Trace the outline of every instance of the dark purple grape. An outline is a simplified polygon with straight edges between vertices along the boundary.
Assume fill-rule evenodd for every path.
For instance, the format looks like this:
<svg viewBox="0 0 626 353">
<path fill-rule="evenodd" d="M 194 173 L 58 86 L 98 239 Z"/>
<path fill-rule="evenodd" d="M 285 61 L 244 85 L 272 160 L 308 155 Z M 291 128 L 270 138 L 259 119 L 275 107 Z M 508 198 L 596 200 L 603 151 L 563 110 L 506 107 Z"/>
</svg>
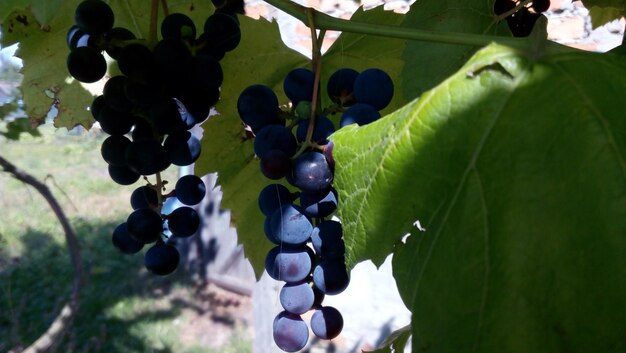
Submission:
<svg viewBox="0 0 626 353">
<path fill-rule="evenodd" d="M 287 179 L 293 185 L 307 192 L 322 192 L 329 189 L 333 178 L 333 173 L 323 153 L 312 151 L 302 154 L 295 159 L 291 172 Z"/>
<path fill-rule="evenodd" d="M 330 77 L 327 84 L 327 92 L 330 99 L 337 104 L 344 106 L 349 106 L 355 103 L 353 92 L 354 82 L 359 74 L 356 70 L 349 68 L 343 68 L 334 72 Z"/>
<path fill-rule="evenodd" d="M 204 33 L 207 37 L 207 45 L 215 50 L 218 50 L 228 52 L 236 48 L 241 40 L 241 32 L 237 20 L 231 16 L 221 13 L 215 13 L 209 17 L 208 17 L 204 24 Z"/>
<path fill-rule="evenodd" d="M 327 295 L 333 295 L 338 294 L 345 290 L 349 283 L 349 276 L 347 272 L 343 258 L 328 258 L 323 260 L 313 269 L 313 279 L 316 286 Z"/>
<path fill-rule="evenodd" d="M 108 171 L 109 175 L 114 182 L 121 185 L 130 185 L 134 183 L 140 179 L 140 175 L 132 170 L 127 166 L 123 165 L 119 166 L 113 165 L 108 165 Z"/>
<path fill-rule="evenodd" d="M 188 237 L 194 235 L 198 231 L 200 224 L 200 218 L 197 212 L 191 207 L 184 206 L 175 209 L 174 211 L 167 216 L 168 227 L 172 234 L 178 237 Z"/>
<path fill-rule="evenodd" d="M 133 238 L 128 231 L 126 223 L 122 223 L 116 227 L 112 235 L 112 242 L 115 247 L 121 252 L 125 254 L 134 254 L 140 251 L 143 247 L 144 243 L 138 241 Z"/>
<path fill-rule="evenodd" d="M 172 13 L 167 16 L 162 20 L 160 29 L 162 38 L 169 38 L 182 39 L 195 40 L 196 36 L 196 28 L 193 20 L 186 15 L 181 13 Z"/>
<path fill-rule="evenodd" d="M 152 104 L 150 108 L 150 113 L 148 119 L 159 134 L 163 135 L 168 134 L 186 135 L 188 128 L 186 124 L 183 120 L 177 103 L 174 99 L 166 98 Z"/>
<path fill-rule="evenodd" d="M 126 28 L 122 27 L 114 27 L 109 31 L 104 34 L 104 38 L 107 43 L 105 50 L 110 57 L 118 61 L 121 50 L 125 44 L 124 42 L 136 39 L 136 37 L 131 31 Z"/>
<path fill-rule="evenodd" d="M 266 217 L 264 223 L 264 233 L 267 239 L 274 244 L 279 245 L 280 245 L 280 241 L 275 238 L 272 232 L 271 227 L 271 217 Z"/>
<path fill-rule="evenodd" d="M 106 105 L 106 103 L 103 95 L 98 95 L 100 96 L 95 97 L 89 109 L 92 115 L 96 121 L 98 120 L 98 116 L 100 112 Z"/>
<path fill-rule="evenodd" d="M 154 274 L 164 276 L 172 273 L 177 269 L 180 259 L 180 255 L 178 251 L 174 246 L 162 243 L 157 243 L 147 251 L 144 257 L 144 264 L 147 269 Z"/>
<path fill-rule="evenodd" d="M 318 338 L 330 340 L 338 336 L 341 332 L 343 328 L 343 318 L 340 312 L 336 308 L 329 306 L 325 306 L 315 311 L 310 322 L 312 331 Z"/>
<path fill-rule="evenodd" d="M 125 156 L 127 165 L 138 174 L 145 175 L 150 175 L 155 174 L 164 170 L 171 164 L 164 148 L 157 140 L 149 139 L 144 139 L 142 140 L 135 140 L 127 147 Z"/>
<path fill-rule="evenodd" d="M 153 52 L 146 45 L 139 43 L 133 43 L 123 46 L 125 47 L 119 49 L 117 63 L 120 70 L 123 74 L 129 77 L 139 77 L 144 78 L 156 71 Z"/>
<path fill-rule="evenodd" d="M 161 217 L 159 214 L 150 208 L 141 208 L 132 212 L 127 219 L 127 224 L 128 230 L 132 237 L 138 241 L 146 244 L 154 242 L 160 239 L 162 234 L 163 224 Z"/>
<path fill-rule="evenodd" d="M 80 82 L 91 83 L 98 81 L 103 78 L 106 73 L 107 67 L 106 60 L 99 50 L 86 46 L 74 49 L 70 53 L 67 60 L 67 68 L 71 76 Z"/>
<path fill-rule="evenodd" d="M 294 155 L 297 149 L 297 142 L 295 137 L 287 127 L 281 125 L 277 125 L 269 125 L 261 129 L 256 135 L 254 142 L 254 150 L 256 155 L 260 158 L 264 158 L 270 150 L 280 150 L 290 157 Z"/>
<path fill-rule="evenodd" d="M 345 255 L 345 245 L 342 236 L 342 225 L 338 222 L 330 220 L 319 223 L 312 231 L 311 236 L 312 245 L 316 253 L 324 259 L 331 258 L 337 258 L 342 260 Z"/>
<path fill-rule="evenodd" d="M 297 68 L 290 71 L 285 77 L 283 83 L 283 89 L 285 94 L 292 103 L 294 107 L 301 101 L 312 101 L 314 85 L 315 75 L 311 70 L 303 68 Z"/>
<path fill-rule="evenodd" d="M 368 104 L 361 103 L 357 103 L 352 106 L 343 112 L 342 116 L 340 120 L 340 128 L 355 123 L 360 126 L 366 125 L 377 120 L 381 117 L 380 113 L 373 107 Z"/>
<path fill-rule="evenodd" d="M 324 116 L 318 116 L 315 121 L 315 125 L 312 136 L 312 141 L 321 144 L 325 144 L 328 142 L 328 138 L 335 130 L 334 124 L 331 120 Z M 304 142 L 306 138 L 307 131 L 309 126 L 309 119 L 299 120 L 296 132 L 296 137 L 298 142 Z"/>
<path fill-rule="evenodd" d="M 110 135 L 123 135 L 129 132 L 136 121 L 133 115 L 129 112 L 118 112 L 106 104 L 99 109 L 98 110 L 98 118 L 96 119 L 104 132 Z"/>
<path fill-rule="evenodd" d="M 119 112 L 129 112 L 133 108 L 133 104 L 127 97 L 125 91 L 125 86 L 128 79 L 126 76 L 121 75 L 117 75 L 109 79 L 105 84 L 103 90 L 103 94 L 105 101 L 109 107 Z"/>
<path fill-rule="evenodd" d="M 265 261 L 265 267 L 269 276 L 276 280 L 288 282 L 297 282 L 303 280 L 309 276 L 311 272 L 312 264 L 310 249 L 304 245 L 294 247 L 286 246 L 276 246 L 267 254 Z"/>
<path fill-rule="evenodd" d="M 274 92 L 267 86 L 257 84 L 248 87 L 242 91 L 237 102 L 237 107 L 241 120 L 246 124 L 256 133 L 266 126 L 272 124 L 276 124 L 280 122 L 278 115 L 279 110 L 278 103 L 278 99 Z"/>
<path fill-rule="evenodd" d="M 264 158 L 261 158 L 260 164 L 260 168 L 263 175 L 270 179 L 275 180 L 281 179 L 285 177 L 290 173 L 292 166 L 289 156 L 280 150 L 271 150 L 265 154 Z"/>
<path fill-rule="evenodd" d="M 114 23 L 114 13 L 108 4 L 100 0 L 83 0 L 77 7 L 75 11 L 75 21 L 78 26 L 87 33 L 95 35 L 103 34 L 111 29 Z"/>
<path fill-rule="evenodd" d="M 195 205 L 201 202 L 206 194 L 206 187 L 202 179 L 195 175 L 190 174 L 182 177 L 176 182 L 175 189 L 175 194 L 178 200 L 182 203 L 189 206 Z"/>
<path fill-rule="evenodd" d="M 265 216 L 269 217 L 273 214 L 275 210 L 279 209 L 282 205 L 291 204 L 293 200 L 291 192 L 284 186 L 280 184 L 269 184 L 260 192 L 258 200 L 259 206 L 260 209 Z"/>
<path fill-rule="evenodd" d="M 201 151 L 201 145 L 199 140 L 194 135 L 187 131 L 179 131 L 181 132 L 176 132 L 168 136 L 164 143 L 164 147 L 168 157 L 174 165 L 181 166 L 186 166 L 192 164 L 199 158 Z"/>
<path fill-rule="evenodd" d="M 393 97 L 394 87 L 391 77 L 383 70 L 375 68 L 371 68 L 360 73 L 355 80 L 353 93 L 355 98 L 358 103 L 362 103 L 369 104 L 377 110 L 382 110 L 390 103 Z"/>
<path fill-rule="evenodd" d="M 313 284 L 307 280 L 305 280 L 300 282 L 286 283 L 281 290 L 279 295 L 280 303 L 285 310 L 291 313 L 300 315 L 310 310 L 313 306 L 315 299 L 315 295 L 312 286 Z"/>
<path fill-rule="evenodd" d="M 293 245 L 304 244 L 310 237 L 313 227 L 308 218 L 302 213 L 302 209 L 298 206 L 293 204 L 285 204 L 274 212 L 271 217 L 271 228 L 273 237 L 283 243 Z"/>
<path fill-rule="evenodd" d="M 135 210 L 142 208 L 153 208 L 158 206 L 158 197 L 157 192 L 154 187 L 143 185 L 134 190 L 131 195 L 130 200 L 131 207 Z"/>
<path fill-rule="evenodd" d="M 118 135 L 116 136 L 110 136 L 106 138 L 103 142 L 101 146 L 101 154 L 103 158 L 108 164 L 120 166 L 126 166 L 125 152 L 127 148 L 132 142 L 126 137 L 122 135 Z"/>
<path fill-rule="evenodd" d="M 306 324 L 299 315 L 288 313 L 290 312 L 283 311 L 274 319 L 273 326 L 273 337 L 276 344 L 280 349 L 286 352 L 295 352 L 304 348 L 308 342 L 309 332 L 308 328 Z"/>
<path fill-rule="evenodd" d="M 330 191 L 322 193 L 302 192 L 300 196 L 300 205 L 303 209 L 303 213 L 309 217 L 314 218 L 323 218 L 329 216 L 337 209 L 338 201 L 338 195 L 336 190 L 331 187 Z"/>
</svg>

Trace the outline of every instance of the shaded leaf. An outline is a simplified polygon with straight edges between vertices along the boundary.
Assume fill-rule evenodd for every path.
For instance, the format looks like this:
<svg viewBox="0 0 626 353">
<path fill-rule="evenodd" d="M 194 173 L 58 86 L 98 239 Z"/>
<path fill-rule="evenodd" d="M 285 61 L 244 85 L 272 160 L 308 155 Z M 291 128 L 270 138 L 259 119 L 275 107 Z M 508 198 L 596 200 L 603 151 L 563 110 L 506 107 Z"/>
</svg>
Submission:
<svg viewBox="0 0 626 353">
<path fill-rule="evenodd" d="M 460 1 L 456 0 L 423 0 L 413 3 L 402 24 L 404 27 L 436 31 L 495 35 L 511 37 L 511 34 L 505 21 L 497 24 L 493 9 L 494 0 L 487 1 L 479 0 Z M 416 41 L 410 41 L 403 55 L 403 59 L 412 64 L 404 66 L 401 83 L 405 100 L 410 100 L 415 98 L 425 91 L 432 88 L 454 73 L 480 48 L 473 46 Z"/>
<path fill-rule="evenodd" d="M 382 348 L 375 350 L 370 353 L 403 353 L 411 334 L 411 329 L 410 324 L 393 332 L 390 336 L 386 338 L 384 342 L 381 344 Z"/>
<path fill-rule="evenodd" d="M 626 101 L 614 101 L 611 93 L 626 89 L 626 63 L 618 56 L 573 52 L 541 57 L 526 57 L 518 51 L 495 45 L 483 49 L 455 75 L 399 111 L 363 128 L 347 127 L 335 134 L 336 186 L 343 201 L 340 210 L 349 264 L 370 258 L 379 264 L 395 246 L 393 269 L 402 298 L 412 312 L 412 351 L 445 352 L 623 352 L 626 347 L 623 332 L 626 322 L 626 216 L 626 122 L 623 118 Z M 427 229 L 423 234 L 412 229 L 416 219 Z M 400 240 L 405 233 L 413 233 L 404 245 Z"/>
</svg>

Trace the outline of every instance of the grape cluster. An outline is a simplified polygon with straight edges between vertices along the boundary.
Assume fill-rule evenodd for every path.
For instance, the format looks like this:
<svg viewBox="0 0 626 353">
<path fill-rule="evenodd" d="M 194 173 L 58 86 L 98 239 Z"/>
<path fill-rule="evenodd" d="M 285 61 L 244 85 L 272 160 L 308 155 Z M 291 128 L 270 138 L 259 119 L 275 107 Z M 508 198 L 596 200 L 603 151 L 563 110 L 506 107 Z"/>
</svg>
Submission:
<svg viewBox="0 0 626 353">
<path fill-rule="evenodd" d="M 512 33 L 515 37 L 525 37 L 530 34 L 537 20 L 538 20 L 542 13 L 548 10 L 550 6 L 550 0 L 533 0 L 529 7 L 523 6 L 518 10 L 512 14 L 506 17 L 507 23 Z M 494 13 L 499 16 L 514 9 L 518 6 L 518 1 L 512 0 L 496 0 L 494 4 Z"/>
<path fill-rule="evenodd" d="M 139 252 L 145 244 L 154 244 L 145 254 L 144 262 L 147 270 L 159 275 L 167 275 L 177 268 L 179 260 L 178 250 L 166 241 L 170 236 L 187 237 L 195 234 L 200 224 L 199 214 L 191 206 L 199 203 L 205 195 L 206 187 L 201 179 L 194 175 L 184 176 L 177 181 L 173 190 L 165 194 L 166 181 L 161 180 L 160 173 L 170 166 L 189 166 L 199 158 L 201 151 L 200 140 L 189 131 L 208 117 L 212 106 L 218 101 L 223 74 L 219 60 L 238 45 L 241 35 L 237 18 L 234 13 L 216 12 L 206 19 L 202 34 L 196 36 L 196 26 L 188 16 L 178 13 L 166 15 L 160 25 L 161 40 L 153 44 L 138 38 L 128 29 L 114 26 L 114 14 L 110 6 L 100 0 L 84 0 L 77 7 L 75 13 L 76 24 L 68 31 L 67 42 L 71 50 L 67 62 L 68 71 L 77 81 L 94 82 L 103 78 L 108 66 L 102 51 L 116 61 L 122 74 L 106 80 L 102 94 L 94 99 L 90 109 L 94 118 L 108 136 L 102 143 L 101 152 L 112 180 L 121 185 L 131 185 L 143 176 L 147 183 L 133 191 L 131 198 L 132 214 L 113 231 L 112 242 L 122 253 L 131 254 Z M 165 215 L 162 209 L 164 202 L 176 199 L 184 205 Z M 147 181 L 150 175 L 156 175 L 156 184 Z"/>
<path fill-rule="evenodd" d="M 320 339 L 334 339 L 343 329 L 343 317 L 336 308 L 321 305 L 325 295 L 335 295 L 345 290 L 350 280 L 345 264 L 345 246 L 340 222 L 330 218 L 337 208 L 338 194 L 332 183 L 334 176 L 334 161 L 332 157 L 332 144 L 327 140 L 335 130 L 335 123 L 326 115 L 340 113 L 339 126 L 352 124 L 365 125 L 381 118 L 379 111 L 389 104 L 393 95 L 393 81 L 383 70 L 372 68 L 360 73 L 350 68 L 343 68 L 333 73 L 325 86 L 333 105 L 318 114 L 312 115 L 316 85 L 315 73 L 307 69 L 297 68 L 288 73 L 283 82 L 283 89 L 292 106 L 289 112 L 281 111 L 276 93 L 270 88 L 259 83 L 248 87 L 240 94 L 237 105 L 241 120 L 254 135 L 254 152 L 259 159 L 262 174 L 272 180 L 284 179 L 299 190 L 294 192 L 284 185 L 277 183 L 268 185 L 260 192 L 258 201 L 261 212 L 266 216 L 264 229 L 267 239 L 276 245 L 266 256 L 265 269 L 271 278 L 286 282 L 280 292 L 280 302 L 284 310 L 276 316 L 273 325 L 273 336 L 278 347 L 287 352 L 295 352 L 305 347 L 309 337 L 309 328 L 300 315 L 314 309 L 310 324 L 313 333 Z"/>
</svg>

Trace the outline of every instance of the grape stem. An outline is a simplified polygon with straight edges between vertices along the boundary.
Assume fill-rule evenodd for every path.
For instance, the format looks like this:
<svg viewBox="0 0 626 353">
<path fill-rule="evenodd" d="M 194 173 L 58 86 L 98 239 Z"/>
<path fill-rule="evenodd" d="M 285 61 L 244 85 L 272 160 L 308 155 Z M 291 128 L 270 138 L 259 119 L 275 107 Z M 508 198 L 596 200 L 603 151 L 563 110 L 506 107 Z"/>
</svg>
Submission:
<svg viewBox="0 0 626 353">
<path fill-rule="evenodd" d="M 161 6 L 163 9 L 163 14 L 164 16 L 168 16 L 169 14 L 169 8 L 167 0 L 161 0 Z"/>
<path fill-rule="evenodd" d="M 156 43 L 157 39 L 158 21 L 158 14 L 159 0 L 152 0 L 151 5 L 150 25 L 149 40 L 150 45 L 152 46 Z"/>
<path fill-rule="evenodd" d="M 305 144 L 311 143 L 316 121 L 316 115 L 320 101 L 318 95 L 320 79 L 322 55 L 321 54 L 321 45 L 325 31 L 321 31 L 318 38 L 315 22 L 315 12 L 307 12 L 308 21 L 308 25 L 311 31 L 312 49 L 312 67 L 315 74 L 312 97 L 311 108 L 311 112 L 305 140 Z"/>
<path fill-rule="evenodd" d="M 367 23 L 353 20 L 347 20 L 333 17 L 309 7 L 303 6 L 288 0 L 263 0 L 267 3 L 283 11 L 307 25 L 308 21 L 309 13 L 314 13 L 316 28 L 324 30 L 331 30 L 410 40 L 476 46 L 485 46 L 495 42 L 515 48 L 522 49 L 527 49 L 533 46 L 528 39 L 479 34 L 434 31 L 388 25 Z M 526 0 L 515 8 L 521 7 L 531 0 Z M 555 48 L 556 52 L 560 49 Z"/>
<path fill-rule="evenodd" d="M 158 208 L 157 212 L 160 214 L 162 208 L 163 202 L 163 194 L 162 194 L 164 186 L 160 172 L 156 172 L 156 183 L 155 187 L 157 192 L 157 200 Z"/>
</svg>

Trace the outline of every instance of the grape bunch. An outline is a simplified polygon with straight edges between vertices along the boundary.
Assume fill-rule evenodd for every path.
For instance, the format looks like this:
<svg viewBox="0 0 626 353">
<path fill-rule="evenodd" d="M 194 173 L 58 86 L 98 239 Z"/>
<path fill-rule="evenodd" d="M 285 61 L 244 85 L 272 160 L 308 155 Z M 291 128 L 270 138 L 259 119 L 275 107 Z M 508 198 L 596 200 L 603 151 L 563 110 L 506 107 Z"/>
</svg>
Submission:
<svg viewBox="0 0 626 353">
<path fill-rule="evenodd" d="M 276 316 L 273 325 L 274 342 L 284 351 L 294 352 L 306 347 L 310 330 L 301 315 L 314 309 L 310 322 L 311 330 L 319 339 L 334 339 L 343 329 L 343 317 L 335 307 L 321 305 L 325 295 L 336 295 L 345 290 L 350 280 L 345 264 L 345 246 L 340 222 L 331 217 L 337 208 L 338 194 L 332 183 L 334 176 L 334 161 L 332 157 L 332 145 L 327 138 L 335 131 L 335 123 L 328 116 L 340 113 L 339 127 L 351 124 L 366 125 L 381 117 L 379 111 L 389 104 L 393 96 L 393 81 L 382 69 L 373 68 L 358 72 L 350 68 L 342 68 L 332 74 L 326 85 L 328 95 L 332 102 L 331 106 L 317 114 L 313 108 L 317 97 L 315 73 L 307 69 L 298 68 L 289 72 L 283 80 L 283 89 L 292 106 L 288 113 L 279 108 L 278 98 L 271 88 L 260 84 L 251 85 L 240 93 L 237 105 L 240 118 L 254 137 L 254 151 L 259 160 L 262 174 L 272 180 L 284 179 L 299 191 L 293 192 L 281 183 L 270 184 L 261 190 L 258 199 L 260 210 L 266 216 L 264 228 L 266 238 L 276 246 L 266 255 L 265 268 L 271 278 L 285 283 L 280 292 L 280 302 L 284 310 Z"/>
<path fill-rule="evenodd" d="M 67 69 L 76 80 L 89 83 L 102 79 L 107 72 L 107 63 L 103 52 L 115 60 L 122 74 L 109 78 L 104 85 L 103 94 L 96 97 L 90 107 L 91 114 L 109 136 L 102 142 L 101 151 L 112 180 L 121 185 L 132 185 L 143 176 L 147 183 L 133 191 L 131 198 L 132 214 L 112 232 L 112 243 L 124 254 L 136 254 L 147 244 L 155 244 L 145 253 L 144 262 L 147 269 L 156 275 L 167 275 L 177 268 L 180 256 L 177 249 L 167 241 L 171 236 L 188 237 L 195 234 L 200 224 L 200 217 L 192 206 L 199 203 L 206 194 L 206 187 L 201 179 L 194 175 L 187 175 L 177 181 L 173 190 L 165 193 L 167 181 L 161 179 L 160 173 L 170 166 L 189 166 L 199 158 L 201 151 L 200 141 L 190 130 L 208 118 L 211 108 L 219 99 L 223 75 L 222 68 L 219 61 L 239 44 L 241 35 L 236 14 L 225 11 L 215 12 L 205 20 L 202 34 L 197 35 L 195 23 L 186 15 L 179 13 L 167 14 L 160 24 L 161 39 L 154 43 L 138 38 L 128 29 L 114 26 L 115 15 L 109 5 L 101 0 L 83 0 L 75 10 L 75 24 L 66 35 L 70 51 L 67 61 Z M 163 204 L 176 198 L 183 206 L 163 215 Z M 153 174 L 156 180 L 154 184 L 147 180 Z"/>
<path fill-rule="evenodd" d="M 538 20 L 542 13 L 548 10 L 550 6 L 550 0 L 533 0 L 528 7 L 523 6 L 517 11 L 506 17 L 507 23 L 514 37 L 527 37 L 531 32 L 537 20 Z M 498 16 L 502 15 L 514 9 L 518 6 L 519 1 L 513 0 L 496 0 L 494 4 L 494 13 Z"/>
</svg>

